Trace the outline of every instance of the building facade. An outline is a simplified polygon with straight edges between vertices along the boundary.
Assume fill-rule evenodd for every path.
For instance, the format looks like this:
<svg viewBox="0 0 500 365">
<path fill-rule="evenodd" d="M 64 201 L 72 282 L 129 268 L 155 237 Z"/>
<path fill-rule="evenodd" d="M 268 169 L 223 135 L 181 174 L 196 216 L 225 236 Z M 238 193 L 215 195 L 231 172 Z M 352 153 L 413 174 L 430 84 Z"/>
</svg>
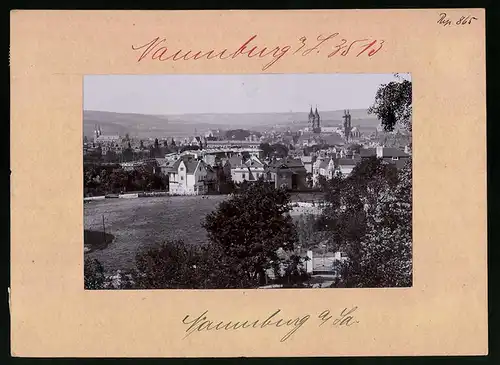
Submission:
<svg viewBox="0 0 500 365">
<path fill-rule="evenodd" d="M 203 161 L 184 157 L 178 159 L 168 171 L 169 181 L 169 194 L 174 195 L 199 195 L 207 193 L 207 176 L 208 174 L 206 165 Z"/>
<path fill-rule="evenodd" d="M 284 187 L 290 190 L 307 190 L 308 188 L 306 180 L 307 176 L 307 172 L 300 159 L 284 158 L 286 159 L 277 160 L 270 163 L 267 172 L 267 180 L 273 181 L 276 188 Z"/>
<path fill-rule="evenodd" d="M 236 183 L 241 183 L 244 181 L 253 182 L 251 181 L 256 181 L 261 178 L 265 178 L 266 176 L 265 166 L 258 158 L 254 156 L 250 156 L 245 162 L 242 156 L 233 156 L 226 162 L 230 165 L 231 177 L 232 181 Z"/>
</svg>

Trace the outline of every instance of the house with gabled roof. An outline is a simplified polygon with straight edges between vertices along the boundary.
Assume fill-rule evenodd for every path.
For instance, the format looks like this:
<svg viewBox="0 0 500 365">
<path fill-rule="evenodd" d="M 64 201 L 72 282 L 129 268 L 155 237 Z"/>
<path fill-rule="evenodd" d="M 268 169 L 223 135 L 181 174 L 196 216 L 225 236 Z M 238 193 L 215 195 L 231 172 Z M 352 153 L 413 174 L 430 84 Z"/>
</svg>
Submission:
<svg viewBox="0 0 500 365">
<path fill-rule="evenodd" d="M 169 179 L 169 193 L 173 195 L 199 195 L 207 193 L 207 166 L 203 161 L 188 157 L 187 155 L 177 160 L 168 171 Z"/>
<path fill-rule="evenodd" d="M 306 171 L 308 174 L 312 174 L 313 172 L 313 165 L 315 161 L 315 156 L 311 155 L 307 156 L 301 156 L 300 158 L 303 164 L 306 169 Z"/>
<path fill-rule="evenodd" d="M 288 157 L 286 158 L 272 161 L 269 165 L 267 171 L 267 179 L 273 181 L 276 188 L 285 187 L 290 190 L 303 190 L 307 189 L 306 176 L 307 172 L 301 160 L 299 159 L 293 159 Z"/>
<path fill-rule="evenodd" d="M 317 186 L 319 182 L 319 176 L 323 176 L 328 179 L 331 179 L 334 175 L 336 167 L 334 159 L 331 158 L 319 157 L 313 165 L 313 175 L 312 177 L 313 185 Z"/>
<path fill-rule="evenodd" d="M 246 180 L 248 181 L 248 167 L 244 164 L 242 156 L 235 155 L 237 156 L 233 156 L 227 160 L 227 165 L 229 165 L 231 173 L 231 177 L 232 181 L 236 183 L 240 183 Z"/>
<path fill-rule="evenodd" d="M 410 158 L 410 154 L 400 149 L 380 146 L 374 148 L 368 148 L 360 149 L 360 154 L 362 159 L 374 157 L 380 158 L 386 163 L 391 163 L 395 165 L 398 169 L 403 167 L 408 159 Z"/>
<path fill-rule="evenodd" d="M 353 155 L 351 158 L 340 158 L 336 160 L 336 170 L 340 172 L 344 177 L 350 175 L 355 166 L 360 162 L 361 162 L 361 158 Z"/>
<path fill-rule="evenodd" d="M 352 154 L 349 158 L 345 157 L 341 157 L 321 158 L 317 160 L 313 166 L 313 184 L 316 185 L 319 183 L 319 177 L 322 176 L 326 178 L 327 180 L 331 179 L 339 172 L 345 177 L 349 175 L 357 164 L 361 161 L 361 157 Z"/>
<path fill-rule="evenodd" d="M 234 156 L 227 160 L 228 165 L 229 164 L 231 172 L 231 178 L 233 182 L 237 183 L 241 183 L 244 181 L 256 181 L 260 178 L 265 178 L 265 174 L 266 172 L 264 163 L 260 161 L 260 159 L 255 156 L 251 156 L 246 160 L 241 156 Z"/>
</svg>

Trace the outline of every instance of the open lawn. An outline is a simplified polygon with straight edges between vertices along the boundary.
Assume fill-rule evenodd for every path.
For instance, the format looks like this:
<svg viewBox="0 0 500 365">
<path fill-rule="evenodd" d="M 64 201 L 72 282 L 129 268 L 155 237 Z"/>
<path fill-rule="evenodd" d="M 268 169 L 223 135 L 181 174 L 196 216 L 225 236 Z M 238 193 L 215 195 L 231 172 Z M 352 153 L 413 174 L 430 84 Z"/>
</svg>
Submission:
<svg viewBox="0 0 500 365">
<path fill-rule="evenodd" d="M 207 242 L 206 232 L 201 226 L 201 222 L 207 214 L 214 210 L 219 202 L 224 200 L 227 196 L 188 196 L 184 197 L 163 197 L 128 199 L 110 199 L 89 202 L 84 205 L 84 227 L 87 231 L 103 233 L 103 214 L 106 234 L 114 236 L 112 242 L 99 246 L 94 241 L 102 236 L 98 234 L 85 234 L 85 245 L 92 250 L 86 253 L 85 257 L 96 258 L 102 263 L 106 271 L 127 270 L 134 267 L 135 256 L 139 249 L 156 245 L 168 239 L 182 239 L 188 244 L 201 244 Z M 88 239 L 92 238 L 92 242 Z"/>
</svg>

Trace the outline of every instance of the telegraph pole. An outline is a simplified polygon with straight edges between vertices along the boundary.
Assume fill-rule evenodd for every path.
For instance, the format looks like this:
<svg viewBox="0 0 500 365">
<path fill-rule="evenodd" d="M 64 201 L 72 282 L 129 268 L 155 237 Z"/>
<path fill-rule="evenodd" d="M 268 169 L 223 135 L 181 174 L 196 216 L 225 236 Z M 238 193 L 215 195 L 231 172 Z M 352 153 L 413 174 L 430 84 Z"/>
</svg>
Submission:
<svg viewBox="0 0 500 365">
<path fill-rule="evenodd" d="M 103 232 L 104 244 L 106 244 L 105 227 L 104 215 L 102 215 L 103 228 Z"/>
</svg>

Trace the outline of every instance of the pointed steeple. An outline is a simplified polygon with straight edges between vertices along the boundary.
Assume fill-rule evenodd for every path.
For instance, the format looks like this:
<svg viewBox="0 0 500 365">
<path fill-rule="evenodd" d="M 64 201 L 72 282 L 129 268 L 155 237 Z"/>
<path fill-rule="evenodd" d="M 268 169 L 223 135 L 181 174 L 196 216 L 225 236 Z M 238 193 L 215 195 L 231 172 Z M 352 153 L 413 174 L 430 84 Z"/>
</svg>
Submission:
<svg viewBox="0 0 500 365">
<path fill-rule="evenodd" d="M 316 105 L 315 113 L 314 113 L 316 118 L 319 118 L 319 115 L 318 110 Z"/>
<path fill-rule="evenodd" d="M 313 117 L 314 115 L 312 108 L 312 104 L 310 107 L 310 110 L 309 117 Z"/>
</svg>

